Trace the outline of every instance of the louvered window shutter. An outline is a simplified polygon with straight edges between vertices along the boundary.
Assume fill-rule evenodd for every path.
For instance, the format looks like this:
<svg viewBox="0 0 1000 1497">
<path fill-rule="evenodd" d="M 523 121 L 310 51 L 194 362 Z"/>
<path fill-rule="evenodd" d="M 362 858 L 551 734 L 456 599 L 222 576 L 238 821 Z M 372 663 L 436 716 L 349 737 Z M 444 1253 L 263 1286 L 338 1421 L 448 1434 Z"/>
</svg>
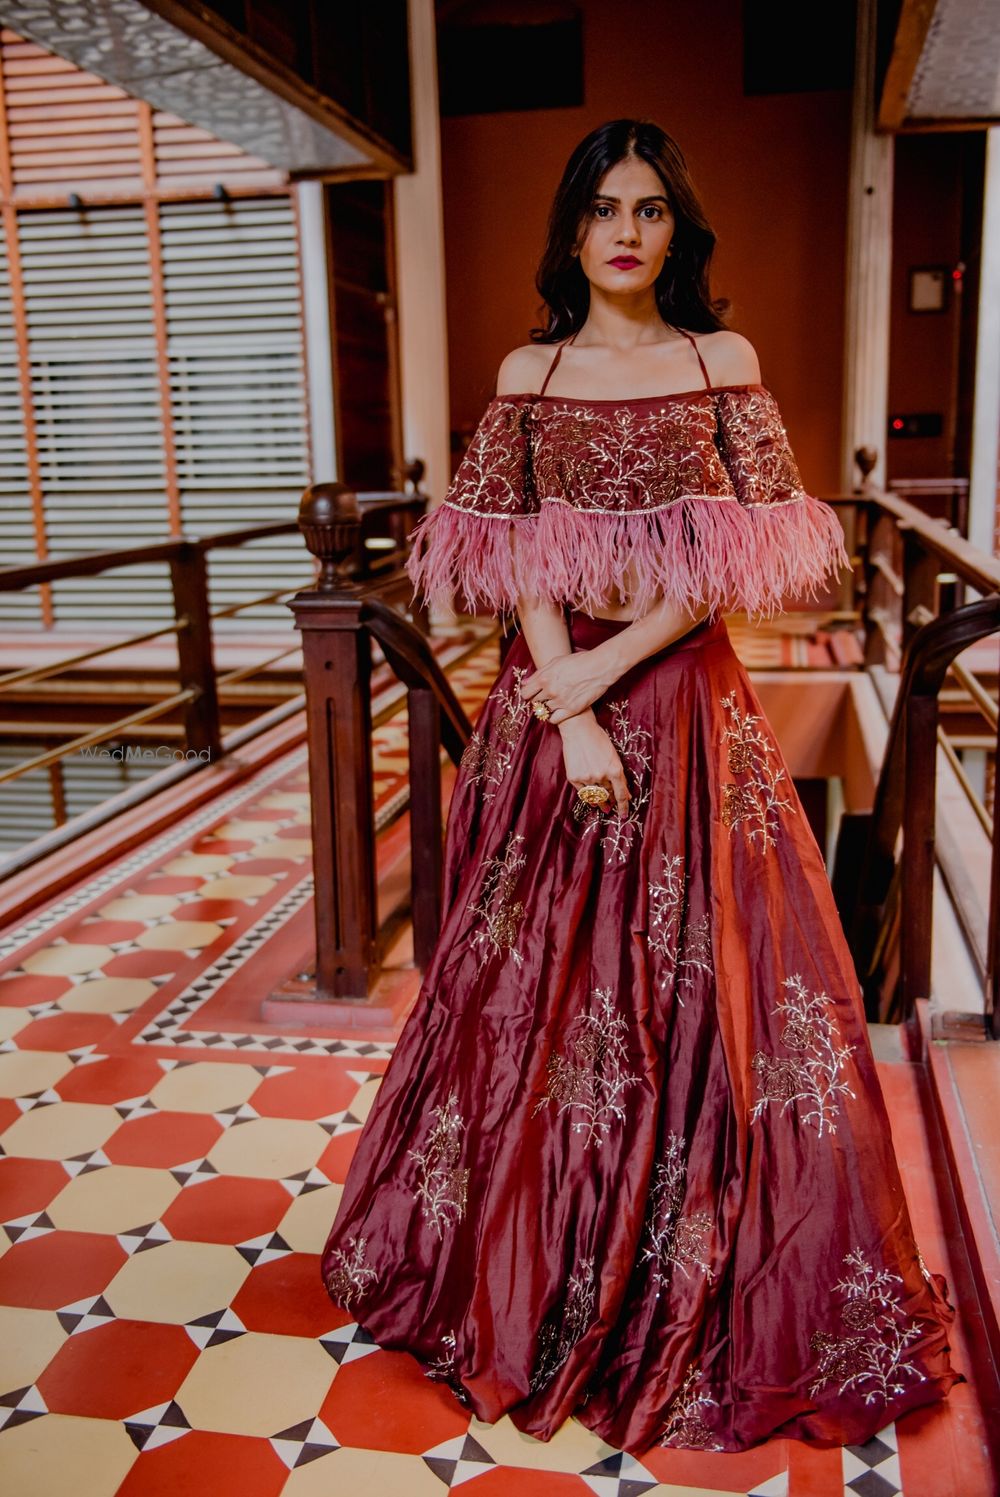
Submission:
<svg viewBox="0 0 1000 1497">
<path fill-rule="evenodd" d="M 12 185 L 21 203 L 74 188 L 93 200 L 111 193 L 134 198 L 142 192 L 143 184 L 138 126 L 140 104 L 120 88 L 4 28 L 0 35 Z"/>
<path fill-rule="evenodd" d="M 166 203 L 160 209 L 171 390 L 181 509 L 186 532 L 201 534 L 294 517 L 309 474 L 297 234 L 289 198 L 278 196 L 218 202 Z M 311 559 L 298 535 L 210 555 L 212 605 L 222 608 L 286 586 L 305 585 L 312 574 Z M 265 618 L 287 627 L 290 616 L 283 603 L 220 622 L 220 630 L 252 630 Z"/>
<path fill-rule="evenodd" d="M 41 523 L 51 557 L 139 544 L 183 529 L 203 533 L 292 516 L 308 472 L 298 240 L 291 196 L 281 171 L 171 114 L 157 110 L 7 29 L 0 28 L 3 124 L 0 149 L 7 157 L 23 283 L 30 389 L 37 425 L 37 451 L 26 452 L 6 246 L 0 245 L 0 537 L 5 563 L 34 559 Z M 142 566 L 106 578 L 59 582 L 52 589 L 56 627 L 121 630 L 169 620 L 171 607 L 166 568 Z M 298 538 L 213 557 L 216 608 L 311 577 L 312 564 Z M 0 595 L 0 627 L 37 627 L 42 621 L 38 591 Z M 222 629 L 253 630 L 261 619 L 223 620 Z M 276 604 L 267 621 L 288 625 L 288 611 Z M 39 482 L 33 493 L 28 457 L 38 462 Z M 81 209 L 63 207 L 70 192 L 83 197 Z M 216 183 L 224 183 L 229 197 L 207 196 Z"/>
<path fill-rule="evenodd" d="M 148 236 L 141 206 L 122 206 L 79 211 L 32 211 L 19 215 L 19 238 L 28 328 L 31 377 L 48 548 L 53 557 L 143 544 L 167 534 L 163 435 L 154 337 Z M 79 624 L 137 630 L 170 617 L 169 586 L 162 567 L 138 566 L 106 578 L 70 579 L 53 584 L 56 626 Z"/>
<path fill-rule="evenodd" d="M 297 234 L 290 199 L 283 195 L 227 201 L 164 203 L 159 210 L 169 373 L 169 397 L 181 518 L 186 533 L 203 534 L 293 517 L 309 474 Z M 162 398 L 154 333 L 149 236 L 140 205 L 30 212 L 18 216 L 47 543 L 52 557 L 141 544 L 169 534 Z M 136 566 L 104 579 L 66 580 L 53 585 L 56 624 L 139 629 L 170 617 L 171 603 L 165 567 Z M 211 554 L 212 607 L 224 607 L 311 578 L 312 564 L 299 536 Z M 0 368 L 5 419 L 2 479 L 13 494 L 9 555 L 30 557 L 33 544 L 13 340 L 5 327 Z M 219 622 L 221 631 L 288 624 L 288 611 L 279 603 Z M 5 624 L 25 616 L 25 600 L 0 597 Z M 37 621 L 37 602 L 27 594 L 30 620 Z M 9 318 L 9 299 L 0 297 L 0 318 Z"/>
<path fill-rule="evenodd" d="M 36 559 L 36 540 L 29 490 L 21 385 L 13 330 L 8 257 L 5 239 L 0 233 L 0 555 L 3 565 L 28 565 Z M 41 623 L 38 590 L 34 589 L 18 593 L 0 594 L 0 605 L 6 624 L 37 628 Z"/>
<path fill-rule="evenodd" d="M 54 826 L 53 796 L 49 769 L 32 771 L 0 786 L 0 853 L 9 854 Z M 0 770 L 13 769 L 27 757 L 46 751 L 51 744 L 33 740 L 0 739 Z"/>
</svg>

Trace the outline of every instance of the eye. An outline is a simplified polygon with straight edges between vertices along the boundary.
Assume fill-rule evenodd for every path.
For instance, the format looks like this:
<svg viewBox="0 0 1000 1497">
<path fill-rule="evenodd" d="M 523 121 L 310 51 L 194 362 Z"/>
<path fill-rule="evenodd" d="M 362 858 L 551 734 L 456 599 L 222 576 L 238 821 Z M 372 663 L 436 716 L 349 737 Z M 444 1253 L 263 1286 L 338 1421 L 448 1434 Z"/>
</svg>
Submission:
<svg viewBox="0 0 1000 1497">
<path fill-rule="evenodd" d="M 650 212 L 657 218 L 662 217 L 663 211 L 661 205 L 655 204 L 645 204 L 642 210 L 644 212 Z"/>
<path fill-rule="evenodd" d="M 613 211 L 609 204 L 600 203 L 594 206 L 594 215 L 601 218 L 606 213 L 610 215 Z"/>
</svg>

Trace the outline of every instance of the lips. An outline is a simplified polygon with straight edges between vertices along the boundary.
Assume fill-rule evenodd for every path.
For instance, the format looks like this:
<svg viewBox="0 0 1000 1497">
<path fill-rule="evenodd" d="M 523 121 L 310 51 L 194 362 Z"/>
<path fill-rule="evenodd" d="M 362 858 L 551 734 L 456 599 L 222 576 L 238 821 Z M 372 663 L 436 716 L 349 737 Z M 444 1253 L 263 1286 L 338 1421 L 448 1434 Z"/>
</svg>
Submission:
<svg viewBox="0 0 1000 1497">
<path fill-rule="evenodd" d="M 612 265 L 624 269 L 629 269 L 643 263 L 636 258 L 629 256 L 617 257 L 609 262 Z"/>
</svg>

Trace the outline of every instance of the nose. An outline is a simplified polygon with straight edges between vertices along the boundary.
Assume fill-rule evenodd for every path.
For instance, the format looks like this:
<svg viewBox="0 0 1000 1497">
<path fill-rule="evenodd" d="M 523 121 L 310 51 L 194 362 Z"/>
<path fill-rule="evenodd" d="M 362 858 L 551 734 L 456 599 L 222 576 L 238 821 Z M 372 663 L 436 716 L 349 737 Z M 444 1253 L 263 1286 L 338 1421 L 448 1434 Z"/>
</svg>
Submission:
<svg viewBox="0 0 1000 1497">
<path fill-rule="evenodd" d="M 626 244 L 633 245 L 639 242 L 639 234 L 636 219 L 630 215 L 624 219 L 623 226 L 619 236 L 619 242 Z"/>
</svg>

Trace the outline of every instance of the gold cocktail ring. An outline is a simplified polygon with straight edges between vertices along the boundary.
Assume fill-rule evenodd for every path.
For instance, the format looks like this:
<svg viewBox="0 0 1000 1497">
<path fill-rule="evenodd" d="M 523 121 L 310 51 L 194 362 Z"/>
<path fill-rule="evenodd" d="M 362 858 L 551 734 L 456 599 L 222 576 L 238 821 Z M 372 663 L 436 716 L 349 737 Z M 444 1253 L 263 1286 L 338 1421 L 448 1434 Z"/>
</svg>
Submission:
<svg viewBox="0 0 1000 1497">
<path fill-rule="evenodd" d="M 533 701 L 532 708 L 535 716 L 541 720 L 548 720 L 551 715 L 551 708 L 543 699 L 539 698 Z"/>
<path fill-rule="evenodd" d="M 610 798 L 610 791 L 604 786 L 597 784 L 587 784 L 578 788 L 577 794 L 579 799 L 589 805 L 599 806 L 605 804 Z"/>
</svg>

